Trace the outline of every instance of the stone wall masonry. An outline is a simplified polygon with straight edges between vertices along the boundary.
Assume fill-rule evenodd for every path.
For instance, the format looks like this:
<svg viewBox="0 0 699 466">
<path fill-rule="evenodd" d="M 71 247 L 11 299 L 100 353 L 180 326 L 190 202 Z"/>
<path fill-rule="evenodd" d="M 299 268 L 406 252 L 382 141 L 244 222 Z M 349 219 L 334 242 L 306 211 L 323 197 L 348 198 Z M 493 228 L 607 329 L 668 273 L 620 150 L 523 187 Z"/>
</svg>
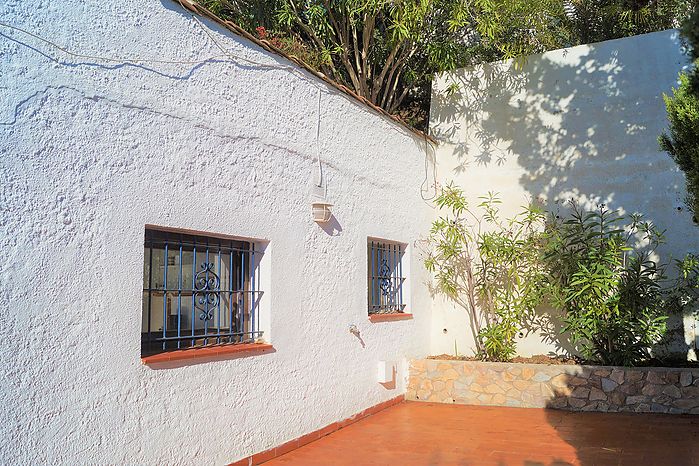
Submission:
<svg viewBox="0 0 699 466">
<path fill-rule="evenodd" d="M 601 366 L 555 365 L 496 363 L 465 361 L 433 360 L 412 360 L 406 399 L 420 401 L 490 406 L 549 408 L 580 411 L 619 412 L 645 412 L 687 414 L 699 414 L 699 369 L 677 368 L 632 368 Z"/>
</svg>

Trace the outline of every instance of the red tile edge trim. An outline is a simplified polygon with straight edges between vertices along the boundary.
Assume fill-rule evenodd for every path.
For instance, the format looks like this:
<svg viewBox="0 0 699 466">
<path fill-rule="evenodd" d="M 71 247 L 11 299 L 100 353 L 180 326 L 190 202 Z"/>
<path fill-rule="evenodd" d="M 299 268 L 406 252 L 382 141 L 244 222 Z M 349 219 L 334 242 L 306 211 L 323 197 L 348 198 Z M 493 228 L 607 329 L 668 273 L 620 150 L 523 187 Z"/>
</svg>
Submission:
<svg viewBox="0 0 699 466">
<path fill-rule="evenodd" d="M 174 361 L 198 358 L 209 357 L 231 354 L 250 352 L 262 352 L 272 350 L 273 346 L 269 344 L 255 343 L 249 343 L 247 344 L 239 344 L 221 345 L 187 349 L 165 352 L 141 358 L 142 363 L 147 365 L 149 364 Z"/>
<path fill-rule="evenodd" d="M 408 313 L 389 313 L 385 314 L 373 314 L 369 316 L 369 320 L 374 323 L 378 322 L 382 322 L 404 320 L 408 320 L 413 318 L 413 315 Z"/>
<path fill-rule="evenodd" d="M 401 395 L 366 409 L 346 419 L 331 424 L 278 446 L 236 461 L 227 466 L 254 466 L 258 465 L 294 450 L 365 418 L 404 401 L 405 395 Z"/>
</svg>

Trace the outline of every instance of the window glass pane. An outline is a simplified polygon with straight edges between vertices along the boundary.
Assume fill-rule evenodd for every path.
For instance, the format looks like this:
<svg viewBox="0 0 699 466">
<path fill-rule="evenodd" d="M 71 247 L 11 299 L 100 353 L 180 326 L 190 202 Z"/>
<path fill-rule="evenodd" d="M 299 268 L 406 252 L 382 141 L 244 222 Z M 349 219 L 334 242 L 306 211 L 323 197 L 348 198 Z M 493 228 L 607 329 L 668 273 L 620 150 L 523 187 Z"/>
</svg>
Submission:
<svg viewBox="0 0 699 466">
<path fill-rule="evenodd" d="M 156 289 L 164 289 L 164 270 L 165 272 L 164 248 L 158 247 L 153 247 L 152 250 L 151 288 Z"/>
<path fill-rule="evenodd" d="M 148 311 L 149 307 L 149 293 L 146 291 L 143 292 L 142 308 L 143 312 L 142 313 L 142 332 L 144 333 L 148 332 L 148 321 L 149 315 Z"/>
<path fill-rule="evenodd" d="M 179 249 L 178 245 L 169 245 L 168 249 L 167 272 L 167 289 L 172 290 L 178 288 L 180 269 Z"/>
<path fill-rule="evenodd" d="M 159 336 L 162 336 L 163 324 L 163 313 L 164 293 L 161 291 L 152 291 L 150 299 L 151 299 L 151 317 L 150 322 L 151 332 L 161 333 Z"/>
<path fill-rule="evenodd" d="M 150 287 L 149 281 L 150 279 L 150 260 L 151 262 L 150 253 L 150 248 L 145 246 L 144 251 L 143 277 L 143 288 L 145 289 Z"/>
<path fill-rule="evenodd" d="M 194 255 L 191 247 L 183 248 L 182 267 L 182 290 L 191 290 L 192 288 L 194 271 L 193 273 L 193 259 Z"/>
</svg>

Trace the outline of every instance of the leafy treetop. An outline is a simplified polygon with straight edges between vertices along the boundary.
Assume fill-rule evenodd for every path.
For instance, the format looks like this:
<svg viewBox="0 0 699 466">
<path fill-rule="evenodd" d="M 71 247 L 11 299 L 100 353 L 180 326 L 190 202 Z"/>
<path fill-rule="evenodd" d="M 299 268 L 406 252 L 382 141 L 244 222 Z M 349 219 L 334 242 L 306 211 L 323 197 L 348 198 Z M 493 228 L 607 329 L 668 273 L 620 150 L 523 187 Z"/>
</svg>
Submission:
<svg viewBox="0 0 699 466">
<path fill-rule="evenodd" d="M 280 48 L 391 113 L 397 113 L 415 125 L 424 128 L 429 107 L 430 80 L 436 73 L 487 61 L 517 57 L 546 50 L 675 27 L 690 10 L 691 0 L 199 0 L 203 5 L 222 18 L 235 22 L 250 32 L 273 42 Z"/>
</svg>

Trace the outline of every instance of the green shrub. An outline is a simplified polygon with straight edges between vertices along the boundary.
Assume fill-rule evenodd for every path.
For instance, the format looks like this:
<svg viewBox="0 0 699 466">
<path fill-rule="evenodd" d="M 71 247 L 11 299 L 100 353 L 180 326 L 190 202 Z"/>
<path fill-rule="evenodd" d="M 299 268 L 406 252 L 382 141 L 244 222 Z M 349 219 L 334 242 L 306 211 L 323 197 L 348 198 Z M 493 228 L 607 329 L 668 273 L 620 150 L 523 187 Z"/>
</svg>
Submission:
<svg viewBox="0 0 699 466">
<path fill-rule="evenodd" d="M 661 150 L 666 151 L 684 172 L 687 192 L 686 204 L 693 215 L 696 223 L 699 219 L 699 71 L 696 66 L 699 62 L 699 5 L 695 5 L 692 13 L 682 25 L 682 32 L 693 67 L 689 72 L 680 74 L 680 82 L 679 87 L 674 89 L 671 97 L 663 93 L 669 124 L 669 132 L 664 132 L 658 139 Z"/>
<path fill-rule="evenodd" d="M 687 254 L 683 259 L 675 261 L 677 272 L 677 278 L 673 288 L 668 296 L 673 309 L 680 311 L 690 310 L 695 319 L 699 318 L 699 257 L 695 254 Z"/>
<path fill-rule="evenodd" d="M 442 190 L 436 201 L 437 206 L 448 213 L 434 222 L 428 240 L 429 247 L 424 266 L 434 275 L 437 289 L 465 308 L 469 314 L 479 357 L 491 361 L 507 361 L 516 355 L 515 338 L 542 299 L 546 275 L 539 251 L 546 215 L 542 209 L 533 204 L 526 207 L 516 217 L 501 221 L 498 208 L 499 200 L 493 193 L 482 199 L 476 211 L 470 209 L 462 191 L 451 185 Z"/>
<path fill-rule="evenodd" d="M 692 92 L 692 87 L 689 75 L 681 74 L 679 87 L 673 90 L 672 96 L 663 95 L 670 125 L 668 133 L 663 133 L 659 138 L 659 143 L 662 150 L 667 151 L 685 175 L 687 194 L 686 202 L 696 221 L 699 214 L 699 95 Z"/>
<path fill-rule="evenodd" d="M 651 358 L 651 349 L 664 335 L 669 306 L 666 300 L 669 290 L 664 287 L 666 266 L 652 260 L 658 245 L 663 242 L 663 235 L 651 223 L 643 221 L 641 215 L 633 215 L 627 219 L 601 205 L 594 211 L 586 211 L 571 201 L 571 213 L 568 218 L 560 219 L 554 216 L 547 226 L 547 242 L 544 256 L 548 264 L 550 278 L 549 289 L 555 305 L 564 311 L 564 330 L 587 360 L 608 365 L 634 366 Z M 640 241 L 645 247 L 634 247 Z"/>
<path fill-rule="evenodd" d="M 695 4 L 691 13 L 682 24 L 681 32 L 684 39 L 685 39 L 691 61 L 696 64 L 699 59 L 699 4 Z M 695 96 L 699 97 L 699 72 L 695 66 L 690 75 L 690 79 L 692 86 L 692 91 Z"/>
</svg>

